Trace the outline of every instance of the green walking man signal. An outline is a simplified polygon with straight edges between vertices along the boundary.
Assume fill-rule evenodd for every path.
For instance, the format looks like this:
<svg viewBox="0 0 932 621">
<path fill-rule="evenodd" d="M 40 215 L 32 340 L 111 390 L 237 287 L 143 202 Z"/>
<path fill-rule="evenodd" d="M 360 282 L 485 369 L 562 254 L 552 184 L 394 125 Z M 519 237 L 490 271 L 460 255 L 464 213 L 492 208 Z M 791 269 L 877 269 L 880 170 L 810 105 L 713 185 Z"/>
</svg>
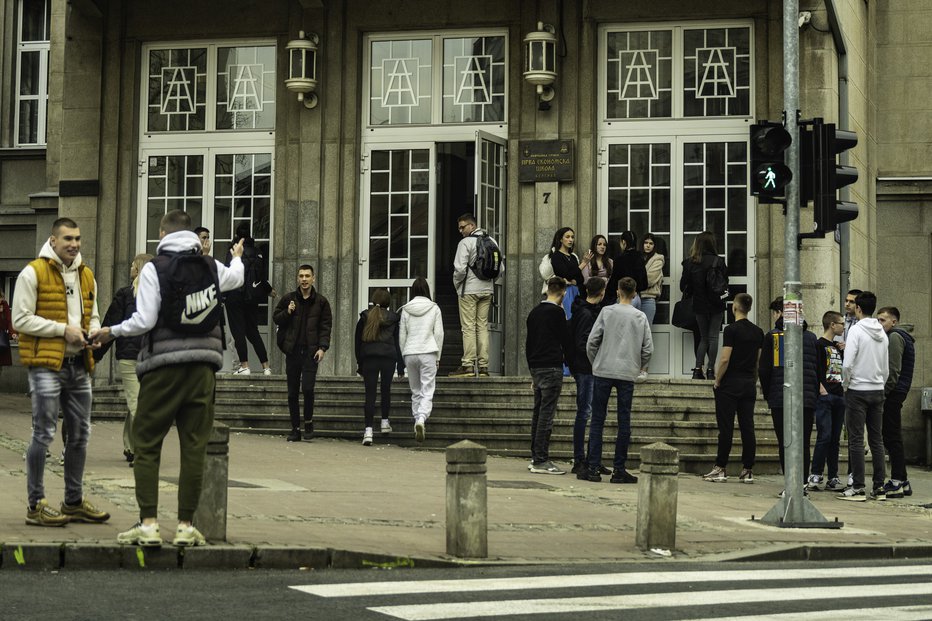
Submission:
<svg viewBox="0 0 932 621">
<path fill-rule="evenodd" d="M 762 121 L 750 127 L 750 137 L 751 184 L 750 193 L 755 196 L 764 197 L 783 197 L 786 187 L 792 179 L 792 174 L 789 168 L 785 163 L 785 153 L 792 143 L 790 135 L 780 122 Z"/>
</svg>

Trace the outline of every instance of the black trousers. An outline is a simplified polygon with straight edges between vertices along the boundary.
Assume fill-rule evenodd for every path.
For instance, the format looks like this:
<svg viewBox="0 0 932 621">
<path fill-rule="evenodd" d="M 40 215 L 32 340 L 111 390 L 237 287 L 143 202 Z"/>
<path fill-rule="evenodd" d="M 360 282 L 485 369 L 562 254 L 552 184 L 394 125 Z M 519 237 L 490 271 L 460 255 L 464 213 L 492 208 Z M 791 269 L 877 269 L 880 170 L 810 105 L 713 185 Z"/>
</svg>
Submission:
<svg viewBox="0 0 932 621">
<path fill-rule="evenodd" d="M 268 354 L 258 328 L 260 305 L 247 301 L 228 297 L 225 304 L 229 322 L 229 327 L 234 340 L 238 358 L 240 362 L 248 361 L 247 339 L 252 345 L 260 362 L 264 364 L 268 362 Z"/>
<path fill-rule="evenodd" d="M 305 424 L 313 420 L 316 378 L 319 365 L 314 358 L 317 348 L 305 347 L 296 347 L 292 353 L 286 355 L 286 371 L 289 411 L 292 429 L 297 431 L 300 427 L 299 393 L 303 391 L 304 403 L 304 418 Z"/>
<path fill-rule="evenodd" d="M 804 441 L 803 452 L 804 465 L 803 470 L 803 483 L 805 483 L 809 476 L 811 457 L 811 437 L 814 424 L 814 408 L 803 408 L 803 437 Z M 781 469 L 785 474 L 785 457 L 784 434 L 784 412 L 782 407 L 778 409 L 771 409 L 771 414 L 775 431 L 779 445 L 779 453 Z"/>
<path fill-rule="evenodd" d="M 715 465 L 724 469 L 728 463 L 733 441 L 735 419 L 737 415 L 741 437 L 742 447 L 741 461 L 744 469 L 752 470 L 756 459 L 756 439 L 754 425 L 754 409 L 757 395 L 755 380 L 752 376 L 749 380 L 721 385 L 715 392 L 716 417 L 718 430 L 718 444 Z"/>
<path fill-rule="evenodd" d="M 907 481 L 908 479 L 905 461 L 905 455 L 903 446 L 901 426 L 901 410 L 907 394 L 900 392 L 893 392 L 885 396 L 883 408 L 882 431 L 883 443 L 890 460 L 891 478 L 901 481 Z"/>
<path fill-rule="evenodd" d="M 365 391 L 365 400 L 364 411 L 366 427 L 372 427 L 375 414 L 376 393 L 380 383 L 381 403 L 380 401 L 382 419 L 388 419 L 391 405 L 391 390 L 392 378 L 397 364 L 395 360 L 387 358 L 374 358 L 372 359 L 364 359 L 361 365 L 361 373 L 363 378 Z"/>
</svg>

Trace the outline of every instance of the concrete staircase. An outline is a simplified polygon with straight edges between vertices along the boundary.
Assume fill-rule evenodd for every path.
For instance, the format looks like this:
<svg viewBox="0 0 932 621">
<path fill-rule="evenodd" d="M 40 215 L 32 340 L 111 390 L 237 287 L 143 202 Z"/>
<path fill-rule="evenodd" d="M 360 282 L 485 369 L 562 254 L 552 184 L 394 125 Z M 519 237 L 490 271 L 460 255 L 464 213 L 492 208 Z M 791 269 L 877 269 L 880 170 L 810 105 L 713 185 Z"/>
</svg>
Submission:
<svg viewBox="0 0 932 621">
<path fill-rule="evenodd" d="M 533 400 L 530 377 L 452 378 L 439 378 L 424 449 L 440 449 L 466 438 L 486 446 L 491 454 L 528 458 Z M 637 467 L 640 447 L 660 440 L 680 449 L 681 470 L 699 474 L 710 469 L 715 457 L 717 433 L 711 383 L 687 380 L 655 379 L 636 386 L 633 405 L 630 467 Z M 285 377 L 219 375 L 216 396 L 216 417 L 237 432 L 285 435 L 290 430 Z M 315 428 L 316 436 L 361 441 L 363 426 L 363 385 L 359 377 L 320 377 L 316 384 Z M 551 456 L 564 463 L 572 458 L 572 430 L 575 413 L 575 383 L 567 377 L 559 403 L 551 443 Z M 389 437 L 379 434 L 377 420 L 375 443 L 387 442 L 415 448 L 410 410 L 410 394 L 406 380 L 395 380 L 391 414 L 394 431 Z M 778 449 L 766 403 L 760 400 L 755 413 L 757 445 L 756 473 L 779 472 Z M 122 420 L 127 411 L 118 386 L 95 386 L 93 417 L 97 420 Z M 615 398 L 613 393 L 605 433 L 605 464 L 611 464 L 615 433 Z M 740 469 L 740 435 L 737 429 L 728 472 L 735 477 Z"/>
</svg>

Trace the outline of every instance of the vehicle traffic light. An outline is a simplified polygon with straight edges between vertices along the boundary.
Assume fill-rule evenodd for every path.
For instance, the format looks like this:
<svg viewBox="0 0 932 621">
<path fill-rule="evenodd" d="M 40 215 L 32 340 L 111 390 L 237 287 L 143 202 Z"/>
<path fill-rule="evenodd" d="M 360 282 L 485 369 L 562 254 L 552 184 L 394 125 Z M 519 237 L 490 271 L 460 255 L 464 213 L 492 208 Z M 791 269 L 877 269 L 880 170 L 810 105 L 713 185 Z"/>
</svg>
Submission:
<svg viewBox="0 0 932 621">
<path fill-rule="evenodd" d="M 833 232 L 838 224 L 856 219 L 858 215 L 857 203 L 837 199 L 837 190 L 853 183 L 858 180 L 858 171 L 855 167 L 836 164 L 836 156 L 856 146 L 858 141 L 856 133 L 844 130 L 837 130 L 835 124 L 820 124 L 814 126 L 815 153 L 817 157 L 818 184 L 813 195 L 815 228 L 819 232 Z"/>
<path fill-rule="evenodd" d="M 780 122 L 763 121 L 750 127 L 750 193 L 755 196 L 766 197 L 783 197 L 786 185 L 792 180 L 792 174 L 784 159 L 786 151 L 792 143 L 792 139 L 790 135 Z"/>
<path fill-rule="evenodd" d="M 814 199 L 815 189 L 818 185 L 819 164 L 817 155 L 815 151 L 816 142 L 813 136 L 819 131 L 810 124 L 801 124 L 798 126 L 799 132 L 798 144 L 799 150 L 799 207 L 808 207 L 808 203 Z"/>
</svg>

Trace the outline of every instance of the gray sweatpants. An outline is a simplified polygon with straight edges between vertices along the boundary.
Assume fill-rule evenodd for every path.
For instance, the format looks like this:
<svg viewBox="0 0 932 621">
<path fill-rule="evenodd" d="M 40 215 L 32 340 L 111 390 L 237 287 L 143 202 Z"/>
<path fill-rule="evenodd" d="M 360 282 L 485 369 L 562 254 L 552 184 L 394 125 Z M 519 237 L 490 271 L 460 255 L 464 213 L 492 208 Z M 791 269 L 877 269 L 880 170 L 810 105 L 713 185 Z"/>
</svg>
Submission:
<svg viewBox="0 0 932 621">
<path fill-rule="evenodd" d="M 868 441 L 871 452 L 873 489 L 883 486 L 885 481 L 885 468 L 882 429 L 884 394 L 882 390 L 870 391 L 846 390 L 845 395 L 846 410 L 845 419 L 848 437 L 849 466 L 853 479 L 854 489 L 865 488 L 864 428 L 866 424 Z"/>
</svg>

